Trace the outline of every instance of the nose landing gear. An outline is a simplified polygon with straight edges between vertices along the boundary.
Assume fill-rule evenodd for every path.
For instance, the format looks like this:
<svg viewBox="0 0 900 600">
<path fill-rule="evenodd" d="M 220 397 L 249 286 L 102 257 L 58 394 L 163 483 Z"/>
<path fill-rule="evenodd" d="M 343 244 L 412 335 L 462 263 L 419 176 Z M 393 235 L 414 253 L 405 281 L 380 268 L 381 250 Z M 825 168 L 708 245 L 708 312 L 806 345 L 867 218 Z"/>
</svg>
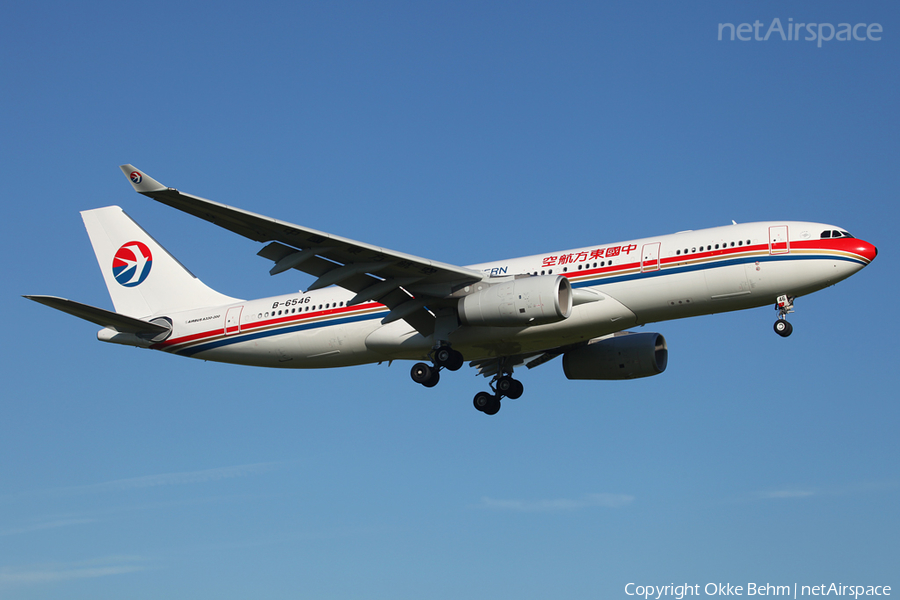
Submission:
<svg viewBox="0 0 900 600">
<path fill-rule="evenodd" d="M 784 318 L 789 314 L 794 312 L 793 307 L 793 302 L 794 298 L 786 295 L 782 295 L 777 298 L 775 307 L 779 314 L 778 320 L 774 323 L 774 329 L 777 334 L 783 337 L 789 337 L 793 330 L 792 325 Z"/>
<path fill-rule="evenodd" d="M 783 337 L 787 337 L 791 335 L 793 329 L 791 324 L 787 321 L 783 319 L 778 319 L 774 325 L 774 329 L 777 334 Z"/>
</svg>

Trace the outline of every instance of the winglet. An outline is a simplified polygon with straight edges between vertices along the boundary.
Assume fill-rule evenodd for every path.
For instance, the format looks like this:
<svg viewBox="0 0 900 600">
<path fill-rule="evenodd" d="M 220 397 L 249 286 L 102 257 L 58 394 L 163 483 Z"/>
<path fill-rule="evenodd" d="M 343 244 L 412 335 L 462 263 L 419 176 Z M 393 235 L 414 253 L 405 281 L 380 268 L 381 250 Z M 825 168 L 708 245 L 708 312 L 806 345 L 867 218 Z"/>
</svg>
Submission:
<svg viewBox="0 0 900 600">
<path fill-rule="evenodd" d="M 123 173 L 128 177 L 136 191 L 140 193 L 145 193 L 164 190 L 167 188 L 154 179 L 130 164 L 127 164 L 119 166 Z"/>
</svg>

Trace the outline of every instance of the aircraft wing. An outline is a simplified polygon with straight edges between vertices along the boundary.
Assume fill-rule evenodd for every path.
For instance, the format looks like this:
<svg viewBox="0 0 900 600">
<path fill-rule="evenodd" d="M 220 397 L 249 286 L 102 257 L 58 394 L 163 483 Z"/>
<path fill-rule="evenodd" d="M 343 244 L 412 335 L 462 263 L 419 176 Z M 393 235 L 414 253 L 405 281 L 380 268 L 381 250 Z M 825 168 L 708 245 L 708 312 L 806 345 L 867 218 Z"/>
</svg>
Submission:
<svg viewBox="0 0 900 600">
<path fill-rule="evenodd" d="M 268 244 L 257 254 L 273 261 L 272 275 L 291 269 L 296 269 L 317 277 L 307 290 L 336 285 L 357 293 L 350 304 L 376 300 L 392 309 L 385 322 L 403 318 L 424 334 L 430 334 L 433 329 L 433 315 L 424 309 L 424 301 L 442 298 L 463 287 L 484 279 L 477 271 L 382 248 L 257 214 L 191 195 L 166 187 L 128 163 L 120 167 L 138 192 L 162 203 L 215 224 L 252 240 Z"/>
</svg>

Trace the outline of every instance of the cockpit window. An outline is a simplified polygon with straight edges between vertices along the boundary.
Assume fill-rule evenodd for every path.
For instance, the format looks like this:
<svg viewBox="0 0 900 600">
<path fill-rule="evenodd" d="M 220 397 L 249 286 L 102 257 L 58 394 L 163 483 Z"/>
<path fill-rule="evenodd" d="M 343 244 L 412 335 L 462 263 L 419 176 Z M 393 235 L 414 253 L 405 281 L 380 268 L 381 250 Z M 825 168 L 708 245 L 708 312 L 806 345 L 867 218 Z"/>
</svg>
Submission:
<svg viewBox="0 0 900 600">
<path fill-rule="evenodd" d="M 845 231 L 831 230 L 826 230 L 821 233 L 821 239 L 838 238 L 854 238 L 851 234 Z"/>
</svg>

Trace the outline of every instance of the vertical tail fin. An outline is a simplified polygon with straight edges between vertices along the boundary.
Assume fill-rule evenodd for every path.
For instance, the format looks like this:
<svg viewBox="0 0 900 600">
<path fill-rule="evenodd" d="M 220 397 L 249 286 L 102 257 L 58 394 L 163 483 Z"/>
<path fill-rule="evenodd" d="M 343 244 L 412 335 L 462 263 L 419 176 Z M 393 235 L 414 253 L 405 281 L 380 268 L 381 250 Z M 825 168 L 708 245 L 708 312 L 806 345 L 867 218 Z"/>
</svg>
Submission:
<svg viewBox="0 0 900 600">
<path fill-rule="evenodd" d="M 166 312 L 175 312 L 210 306 L 217 306 L 232 303 L 235 299 L 216 292 L 201 282 L 135 222 L 118 205 L 81 212 L 81 214 L 112 301 L 118 313 L 134 317 L 146 317 Z"/>
</svg>

